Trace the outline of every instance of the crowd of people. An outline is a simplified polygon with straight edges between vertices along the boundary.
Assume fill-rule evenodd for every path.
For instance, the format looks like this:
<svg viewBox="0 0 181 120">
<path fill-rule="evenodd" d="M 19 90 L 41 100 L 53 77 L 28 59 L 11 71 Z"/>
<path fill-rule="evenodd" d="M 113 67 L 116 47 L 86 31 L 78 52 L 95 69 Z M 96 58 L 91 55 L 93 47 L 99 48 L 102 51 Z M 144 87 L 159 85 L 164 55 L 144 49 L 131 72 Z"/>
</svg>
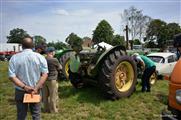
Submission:
<svg viewBox="0 0 181 120">
<path fill-rule="evenodd" d="M 13 56 L 12 57 L 9 62 L 9 76 L 10 80 L 14 83 L 15 87 L 15 98 L 17 110 L 17 119 L 20 120 L 25 120 L 27 115 L 28 109 L 30 110 L 32 117 L 33 120 L 40 120 L 41 116 L 41 102 L 24 103 L 24 94 L 28 93 L 29 95 L 30 93 L 33 99 L 33 95 L 38 95 L 42 96 L 43 108 L 44 112 L 53 113 L 57 113 L 58 111 L 58 84 L 57 80 L 58 74 L 61 71 L 62 67 L 58 60 L 54 57 L 55 53 L 55 49 L 52 47 L 50 47 L 45 50 L 44 51 L 42 46 L 37 46 L 33 52 L 34 43 L 33 45 L 33 40 L 31 37 L 27 36 L 22 41 L 22 43 L 23 51 Z M 47 54 L 43 55 L 41 55 L 45 53 Z"/>
</svg>

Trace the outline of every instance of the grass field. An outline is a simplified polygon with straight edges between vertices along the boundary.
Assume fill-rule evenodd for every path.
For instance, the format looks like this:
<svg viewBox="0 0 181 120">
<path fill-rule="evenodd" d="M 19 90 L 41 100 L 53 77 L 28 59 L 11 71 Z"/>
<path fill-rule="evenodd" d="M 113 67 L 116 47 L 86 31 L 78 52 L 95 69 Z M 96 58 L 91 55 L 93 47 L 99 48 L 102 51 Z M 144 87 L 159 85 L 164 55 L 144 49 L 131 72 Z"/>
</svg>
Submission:
<svg viewBox="0 0 181 120">
<path fill-rule="evenodd" d="M 131 97 L 122 99 L 116 101 L 106 100 L 103 98 L 99 89 L 94 87 L 90 88 L 84 88 L 77 90 L 73 88 L 69 82 L 63 81 L 59 82 L 59 96 L 60 98 L 59 103 L 59 107 L 60 111 L 56 114 L 48 114 L 42 113 L 42 119 L 45 120 L 161 120 L 161 110 L 166 108 L 167 101 L 168 87 L 168 81 L 159 80 L 152 88 L 152 93 L 141 93 L 140 90 L 141 88 L 139 84 L 137 85 L 137 89 L 135 93 Z M 16 120 L 16 108 L 14 100 L 14 89 L 12 83 L 8 80 L 7 71 L 7 63 L 0 62 L 0 120 Z M 29 114 L 27 119 L 31 119 L 30 114 Z"/>
</svg>

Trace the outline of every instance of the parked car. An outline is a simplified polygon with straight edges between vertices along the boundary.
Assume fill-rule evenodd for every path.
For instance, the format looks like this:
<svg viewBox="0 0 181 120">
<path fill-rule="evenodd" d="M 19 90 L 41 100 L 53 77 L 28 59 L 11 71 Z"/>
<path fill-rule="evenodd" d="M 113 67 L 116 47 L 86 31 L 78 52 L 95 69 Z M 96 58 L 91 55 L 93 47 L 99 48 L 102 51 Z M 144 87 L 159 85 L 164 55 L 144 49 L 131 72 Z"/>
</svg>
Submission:
<svg viewBox="0 0 181 120">
<path fill-rule="evenodd" d="M 13 55 L 12 54 L 8 54 L 6 55 L 5 55 L 7 60 L 9 61 L 10 59 Z"/>
<path fill-rule="evenodd" d="M 177 61 L 177 57 L 175 53 L 171 53 L 169 52 L 167 53 L 163 52 L 159 52 L 157 53 L 152 53 L 148 55 L 147 56 L 155 62 L 156 66 L 157 75 L 161 76 L 166 75 L 170 75 L 173 70 L 174 67 Z"/>
<path fill-rule="evenodd" d="M 6 56 L 7 55 L 1 55 L 0 53 L 0 61 L 7 61 L 8 60 Z"/>
<path fill-rule="evenodd" d="M 18 52 L 10 51 L 3 51 L 5 52 L 0 52 L 0 61 L 9 61 L 12 56 Z"/>
</svg>

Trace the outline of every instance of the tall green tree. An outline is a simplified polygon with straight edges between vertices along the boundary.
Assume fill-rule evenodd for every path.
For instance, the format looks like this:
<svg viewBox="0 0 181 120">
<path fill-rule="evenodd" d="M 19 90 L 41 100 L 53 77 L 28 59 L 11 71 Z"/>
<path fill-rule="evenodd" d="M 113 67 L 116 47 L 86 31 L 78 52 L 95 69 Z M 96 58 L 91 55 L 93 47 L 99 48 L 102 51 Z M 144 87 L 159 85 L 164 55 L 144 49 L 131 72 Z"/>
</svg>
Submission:
<svg viewBox="0 0 181 120">
<path fill-rule="evenodd" d="M 159 19 L 154 19 L 156 20 L 151 21 L 146 32 L 146 40 L 149 41 L 154 41 L 156 40 L 159 48 L 164 47 L 165 47 L 166 43 L 165 45 L 167 38 L 167 32 L 166 27 L 167 29 L 167 23 Z"/>
<path fill-rule="evenodd" d="M 14 28 L 16 29 L 10 30 L 10 32 L 9 36 L 7 36 L 8 41 L 6 42 L 9 43 L 21 43 L 22 39 L 26 36 L 30 36 L 29 35 L 25 30 L 18 28 Z"/>
<path fill-rule="evenodd" d="M 112 42 L 111 45 L 116 46 L 117 45 L 121 45 L 125 46 L 126 44 L 124 37 L 125 36 L 121 36 L 117 34 L 116 36 L 115 34 Z"/>
<path fill-rule="evenodd" d="M 135 39 L 133 42 L 134 45 L 141 45 L 141 43 L 139 39 Z"/>
<path fill-rule="evenodd" d="M 147 41 L 149 42 L 145 42 L 145 47 L 148 48 L 156 48 L 157 46 L 157 44 L 153 41 Z"/>
<path fill-rule="evenodd" d="M 35 42 L 34 41 L 36 47 L 37 44 L 38 45 L 46 44 L 46 39 L 43 37 L 39 35 L 36 35 L 33 37 Z"/>
<path fill-rule="evenodd" d="M 175 23 L 171 23 L 167 24 L 167 29 L 168 35 L 167 33 L 168 37 L 168 40 L 172 40 L 174 36 L 175 35 L 179 33 L 181 33 L 181 26 L 180 28 L 179 24 Z"/>
<path fill-rule="evenodd" d="M 72 47 L 74 46 L 78 46 L 81 47 L 83 42 L 82 38 L 81 38 L 74 33 L 73 33 L 69 34 L 69 35 L 66 39 L 65 41 Z"/>
<path fill-rule="evenodd" d="M 106 20 L 104 20 L 100 21 L 100 22 L 97 26 L 95 30 L 93 32 L 93 42 L 96 44 L 104 41 L 105 42 L 110 44 L 112 42 L 113 38 L 113 34 L 114 32 L 111 26 Z"/>
<path fill-rule="evenodd" d="M 159 19 L 154 19 L 156 20 L 151 21 L 151 23 L 150 23 L 146 32 L 146 41 L 156 41 L 158 45 L 159 48 L 164 48 L 166 47 L 169 40 L 172 40 L 174 35 L 179 33 L 181 32 L 181 28 L 180 28 L 179 24 L 175 23 L 168 23 L 168 24 L 165 22 Z"/>
</svg>

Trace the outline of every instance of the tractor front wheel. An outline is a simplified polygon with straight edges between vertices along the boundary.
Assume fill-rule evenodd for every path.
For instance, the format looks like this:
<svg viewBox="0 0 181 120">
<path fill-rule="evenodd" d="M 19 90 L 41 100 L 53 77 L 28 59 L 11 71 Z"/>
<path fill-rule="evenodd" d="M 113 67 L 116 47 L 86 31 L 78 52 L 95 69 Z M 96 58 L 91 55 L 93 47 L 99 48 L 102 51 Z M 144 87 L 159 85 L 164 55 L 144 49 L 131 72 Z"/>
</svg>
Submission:
<svg viewBox="0 0 181 120">
<path fill-rule="evenodd" d="M 157 73 L 155 72 L 151 75 L 150 80 L 150 85 L 154 85 L 156 83 L 157 79 Z"/>
</svg>

